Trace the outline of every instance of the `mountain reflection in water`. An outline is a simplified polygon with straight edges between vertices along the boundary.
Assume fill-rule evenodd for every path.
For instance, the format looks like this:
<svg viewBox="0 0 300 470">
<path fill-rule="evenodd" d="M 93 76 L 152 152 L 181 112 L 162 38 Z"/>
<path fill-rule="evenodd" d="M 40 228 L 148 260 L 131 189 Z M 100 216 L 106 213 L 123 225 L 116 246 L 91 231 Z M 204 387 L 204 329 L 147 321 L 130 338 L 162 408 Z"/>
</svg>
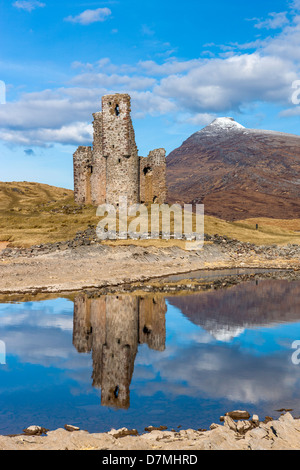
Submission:
<svg viewBox="0 0 300 470">
<path fill-rule="evenodd" d="M 240 284 L 231 288 L 188 295 L 167 297 L 147 295 L 143 296 L 123 295 L 109 295 L 96 298 L 91 298 L 83 294 L 76 296 L 74 304 L 74 316 L 73 343 L 79 353 L 92 352 L 93 366 L 93 387 L 101 389 L 101 405 L 126 409 L 130 407 L 130 385 L 139 344 L 147 344 L 150 349 L 158 351 L 165 351 L 166 325 L 165 315 L 167 311 L 166 302 L 180 310 L 187 319 L 207 332 L 218 342 L 228 343 L 242 335 L 245 330 L 263 327 L 270 328 L 277 324 L 292 323 L 300 320 L 299 304 L 300 283 L 283 281 L 266 280 Z"/>
</svg>

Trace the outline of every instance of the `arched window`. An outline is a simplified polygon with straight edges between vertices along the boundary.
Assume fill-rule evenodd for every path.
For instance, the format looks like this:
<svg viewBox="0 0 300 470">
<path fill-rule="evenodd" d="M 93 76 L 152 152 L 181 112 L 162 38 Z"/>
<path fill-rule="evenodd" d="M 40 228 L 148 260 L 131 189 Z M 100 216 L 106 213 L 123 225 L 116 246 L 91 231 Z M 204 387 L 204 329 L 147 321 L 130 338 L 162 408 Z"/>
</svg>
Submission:
<svg viewBox="0 0 300 470">
<path fill-rule="evenodd" d="M 115 112 L 116 116 L 119 116 L 120 112 L 120 109 L 118 103 L 115 108 Z"/>
</svg>

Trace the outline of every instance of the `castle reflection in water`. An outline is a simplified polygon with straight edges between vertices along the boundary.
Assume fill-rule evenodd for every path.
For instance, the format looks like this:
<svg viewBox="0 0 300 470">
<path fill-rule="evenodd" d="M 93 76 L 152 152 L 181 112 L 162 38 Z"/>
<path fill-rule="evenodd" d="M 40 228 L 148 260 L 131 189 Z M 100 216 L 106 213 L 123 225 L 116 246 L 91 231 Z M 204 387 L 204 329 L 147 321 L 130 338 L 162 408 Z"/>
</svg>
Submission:
<svg viewBox="0 0 300 470">
<path fill-rule="evenodd" d="M 92 381 L 94 387 L 101 388 L 101 405 L 127 409 L 130 405 L 129 389 L 134 369 L 134 363 L 139 344 L 147 344 L 151 350 L 164 351 L 166 347 L 166 320 L 167 304 L 178 309 L 190 322 L 204 330 L 216 341 L 228 344 L 248 329 L 271 328 L 276 324 L 299 323 L 300 282 L 289 282 L 285 280 L 265 280 L 242 283 L 228 289 L 221 289 L 187 295 L 172 296 L 165 298 L 159 295 L 147 294 L 137 296 L 128 294 L 99 296 L 94 298 L 82 293 L 75 297 L 74 308 L 73 343 L 79 353 L 92 353 L 93 367 Z"/>
<path fill-rule="evenodd" d="M 165 316 L 167 309 L 165 299 L 161 297 L 149 296 L 138 297 L 127 295 L 108 295 L 97 298 L 90 298 L 85 294 L 80 294 L 75 298 L 74 309 L 73 344 L 79 353 L 92 353 L 93 367 L 93 373 L 92 378 L 94 387 L 101 388 L 101 405 L 127 409 L 130 405 L 130 385 L 134 368 L 134 363 L 139 344 L 146 344 L 153 350 L 161 351 L 165 350 L 166 332 L 166 323 Z"/>
</svg>

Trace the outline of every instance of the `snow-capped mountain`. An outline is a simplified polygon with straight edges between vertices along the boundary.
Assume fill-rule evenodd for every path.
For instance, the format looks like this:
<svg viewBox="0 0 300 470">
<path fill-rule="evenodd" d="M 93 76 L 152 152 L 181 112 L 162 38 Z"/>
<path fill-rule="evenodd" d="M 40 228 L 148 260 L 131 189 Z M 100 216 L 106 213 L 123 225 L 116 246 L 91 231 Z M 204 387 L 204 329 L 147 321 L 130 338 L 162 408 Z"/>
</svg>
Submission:
<svg viewBox="0 0 300 470">
<path fill-rule="evenodd" d="M 169 154 L 167 158 L 167 179 L 169 195 L 169 202 L 204 203 L 206 214 L 214 215 L 227 220 L 235 220 L 254 217 L 298 218 L 300 214 L 300 136 L 271 131 L 248 129 L 243 126 L 230 117 L 216 118 L 211 124 L 189 137 L 179 148 Z"/>
</svg>

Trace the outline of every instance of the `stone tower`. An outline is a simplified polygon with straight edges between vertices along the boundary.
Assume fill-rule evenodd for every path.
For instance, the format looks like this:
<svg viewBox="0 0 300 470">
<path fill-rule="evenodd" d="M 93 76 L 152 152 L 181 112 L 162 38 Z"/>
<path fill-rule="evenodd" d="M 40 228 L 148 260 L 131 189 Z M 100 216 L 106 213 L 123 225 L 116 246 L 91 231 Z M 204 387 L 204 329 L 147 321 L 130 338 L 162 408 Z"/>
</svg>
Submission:
<svg viewBox="0 0 300 470">
<path fill-rule="evenodd" d="M 130 105 L 130 99 L 129 95 L 108 95 L 102 98 L 103 145 L 103 155 L 107 162 L 106 173 L 106 202 L 110 204 L 118 203 L 120 196 L 127 196 L 128 203 L 132 204 L 139 203 L 139 160 L 133 127 L 130 115 L 131 110 Z"/>
<path fill-rule="evenodd" d="M 145 203 L 164 203 L 166 199 L 166 161 L 164 149 L 158 149 L 151 152 L 147 158 L 139 157 L 135 139 L 135 135 L 131 118 L 131 102 L 129 94 L 114 94 L 102 96 L 102 112 L 93 113 L 94 120 L 93 124 L 94 132 L 93 147 L 79 147 L 74 154 L 74 192 L 75 202 L 79 204 L 90 204 L 97 205 L 108 203 L 117 206 L 121 197 L 127 197 L 128 204 Z"/>
<path fill-rule="evenodd" d="M 140 297 L 125 294 L 117 295 L 109 295 L 91 298 L 86 294 L 78 294 L 74 300 L 73 344 L 79 353 L 85 353 L 92 352 L 93 368 L 92 378 L 94 387 L 101 388 L 101 405 L 126 409 L 130 404 L 130 386 L 134 370 L 134 364 L 139 344 L 147 344 L 150 349 L 160 351 L 165 350 L 166 332 L 166 321 L 165 316 L 167 309 L 164 297 L 147 295 Z"/>
</svg>

